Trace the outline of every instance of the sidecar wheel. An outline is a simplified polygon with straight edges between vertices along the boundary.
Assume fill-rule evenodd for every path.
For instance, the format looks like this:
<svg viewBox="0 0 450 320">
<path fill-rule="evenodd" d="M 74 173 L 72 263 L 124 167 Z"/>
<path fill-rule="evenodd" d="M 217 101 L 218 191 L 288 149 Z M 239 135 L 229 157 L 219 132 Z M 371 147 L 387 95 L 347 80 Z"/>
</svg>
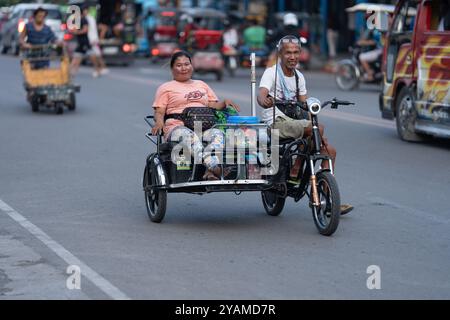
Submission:
<svg viewBox="0 0 450 320">
<path fill-rule="evenodd" d="M 329 172 L 321 172 L 317 174 L 317 187 L 319 195 L 320 206 L 318 207 L 311 205 L 314 222 L 320 234 L 327 236 L 331 236 L 336 230 L 338 226 L 340 217 L 340 195 L 337 183 L 334 176 Z"/>
<path fill-rule="evenodd" d="M 148 215 L 151 221 L 155 223 L 160 223 L 164 219 L 166 211 L 167 196 L 167 192 L 164 190 L 159 190 L 147 188 L 149 186 L 153 186 L 156 182 L 156 177 L 153 175 L 151 166 L 150 169 L 146 167 L 144 173 L 143 183 L 145 195 L 146 206 Z"/>
<path fill-rule="evenodd" d="M 271 216 L 276 216 L 280 215 L 284 207 L 285 203 L 285 198 L 278 197 L 275 193 L 269 190 L 270 191 L 263 191 L 261 192 L 263 205 L 265 209 L 267 214 Z"/>
</svg>

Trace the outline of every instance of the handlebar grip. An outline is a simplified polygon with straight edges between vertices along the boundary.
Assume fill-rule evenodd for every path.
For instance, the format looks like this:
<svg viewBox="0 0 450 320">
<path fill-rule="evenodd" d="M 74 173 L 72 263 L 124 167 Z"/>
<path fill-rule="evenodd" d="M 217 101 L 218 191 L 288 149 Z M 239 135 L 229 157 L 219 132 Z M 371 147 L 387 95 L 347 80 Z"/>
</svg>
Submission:
<svg viewBox="0 0 450 320">
<path fill-rule="evenodd" d="M 335 100 L 335 104 L 336 103 L 340 105 L 354 105 L 355 103 L 348 101 L 339 100 Z"/>
</svg>

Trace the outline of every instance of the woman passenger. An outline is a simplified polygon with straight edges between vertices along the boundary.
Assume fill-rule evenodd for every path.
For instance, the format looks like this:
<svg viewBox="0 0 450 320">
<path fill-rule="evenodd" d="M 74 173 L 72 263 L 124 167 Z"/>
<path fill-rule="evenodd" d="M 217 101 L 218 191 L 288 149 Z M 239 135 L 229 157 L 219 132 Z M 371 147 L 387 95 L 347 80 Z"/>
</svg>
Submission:
<svg viewBox="0 0 450 320">
<path fill-rule="evenodd" d="M 157 90 L 153 106 L 155 110 L 155 125 L 152 130 L 152 134 L 156 135 L 162 129 L 166 140 L 177 142 L 182 137 L 181 143 L 188 141 L 190 145 L 188 146 L 196 156 L 203 159 L 203 163 L 207 169 L 203 178 L 206 180 L 218 180 L 222 173 L 222 168 L 218 157 L 207 153 L 203 154 L 203 145 L 201 139 L 191 129 L 187 128 L 181 120 L 171 118 L 166 120 L 164 115 L 175 114 L 181 114 L 183 110 L 189 107 L 208 107 L 213 109 L 220 110 L 230 106 L 239 111 L 239 106 L 229 99 L 219 101 L 216 95 L 213 91 L 205 82 L 192 79 L 193 69 L 191 57 L 186 51 L 179 51 L 172 55 L 170 63 L 173 79 L 161 85 Z M 217 150 L 223 148 L 223 135 L 222 131 L 213 128 L 204 132 L 204 136 L 210 141 L 209 145 Z"/>
</svg>

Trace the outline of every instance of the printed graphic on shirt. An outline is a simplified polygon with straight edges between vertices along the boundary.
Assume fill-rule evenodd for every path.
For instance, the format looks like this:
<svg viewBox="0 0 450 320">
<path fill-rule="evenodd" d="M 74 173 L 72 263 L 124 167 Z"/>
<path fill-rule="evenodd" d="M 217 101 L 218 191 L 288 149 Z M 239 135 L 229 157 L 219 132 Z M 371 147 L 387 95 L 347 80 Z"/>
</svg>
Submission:
<svg viewBox="0 0 450 320">
<path fill-rule="evenodd" d="M 199 91 L 201 90 L 195 90 L 197 91 L 193 91 L 185 95 L 185 99 L 186 98 L 188 102 L 198 101 L 202 99 L 206 94 L 206 93 Z"/>
</svg>

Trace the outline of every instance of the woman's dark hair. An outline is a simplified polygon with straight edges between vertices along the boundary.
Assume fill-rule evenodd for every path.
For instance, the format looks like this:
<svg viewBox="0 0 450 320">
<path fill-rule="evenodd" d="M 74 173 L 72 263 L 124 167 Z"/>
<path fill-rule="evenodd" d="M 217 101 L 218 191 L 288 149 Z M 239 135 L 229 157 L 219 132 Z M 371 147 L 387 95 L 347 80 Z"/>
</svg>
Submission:
<svg viewBox="0 0 450 320">
<path fill-rule="evenodd" d="M 49 12 L 45 9 L 41 7 L 38 7 L 38 8 L 34 10 L 33 15 L 33 17 L 36 17 L 40 12 L 44 12 L 46 16 L 48 13 Z"/>
<path fill-rule="evenodd" d="M 176 60 L 180 57 L 187 57 L 192 64 L 191 56 L 188 52 L 184 51 L 178 51 L 174 53 L 171 58 L 170 65 L 171 69 L 172 69 L 174 65 Z"/>
</svg>

